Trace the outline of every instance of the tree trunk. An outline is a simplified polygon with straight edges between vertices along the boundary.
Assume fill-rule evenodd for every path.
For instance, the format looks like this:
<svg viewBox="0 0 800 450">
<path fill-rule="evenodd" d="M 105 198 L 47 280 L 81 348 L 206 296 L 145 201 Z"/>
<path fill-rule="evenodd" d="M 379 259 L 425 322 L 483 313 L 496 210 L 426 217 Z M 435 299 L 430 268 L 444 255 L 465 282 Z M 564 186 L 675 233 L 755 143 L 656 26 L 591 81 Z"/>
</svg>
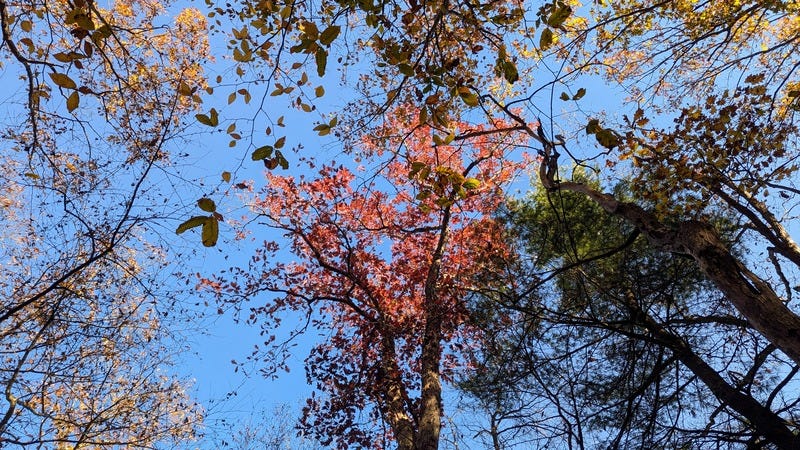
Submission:
<svg viewBox="0 0 800 450">
<path fill-rule="evenodd" d="M 397 359 L 394 342 L 391 336 L 384 334 L 381 343 L 381 369 L 383 373 L 383 378 L 380 382 L 382 395 L 381 407 L 388 423 L 391 428 L 399 450 L 415 450 L 415 431 L 414 422 L 407 411 L 406 406 L 406 394 L 404 385 L 400 376 L 400 371 L 396 363 Z"/>
<path fill-rule="evenodd" d="M 663 327 L 638 306 L 630 293 L 627 300 L 629 308 L 633 311 L 637 321 L 642 323 L 655 338 L 672 351 L 677 358 L 708 387 L 720 401 L 747 419 L 752 425 L 756 432 L 781 449 L 791 450 L 800 448 L 800 436 L 795 436 L 782 418 L 750 396 L 738 390 L 725 381 L 718 372 L 693 351 L 686 341 Z"/>
<path fill-rule="evenodd" d="M 599 192 L 583 184 L 570 182 L 557 183 L 551 179 L 543 183 L 546 187 L 583 193 L 608 212 L 624 219 L 639 230 L 652 245 L 663 250 L 691 256 L 697 263 L 700 269 L 727 298 L 751 326 L 798 364 L 800 364 L 800 317 L 788 308 L 767 283 L 751 272 L 739 260 L 734 257 L 709 224 L 695 221 L 686 221 L 675 227 L 665 226 L 651 213 L 634 204 L 617 201 L 612 195 Z"/>
<path fill-rule="evenodd" d="M 421 403 L 418 417 L 419 423 L 415 450 L 437 450 L 440 436 L 442 410 L 441 399 L 440 357 L 441 353 L 441 326 L 439 318 L 435 318 L 426 324 L 421 361 L 421 378 L 422 382 Z"/>
</svg>

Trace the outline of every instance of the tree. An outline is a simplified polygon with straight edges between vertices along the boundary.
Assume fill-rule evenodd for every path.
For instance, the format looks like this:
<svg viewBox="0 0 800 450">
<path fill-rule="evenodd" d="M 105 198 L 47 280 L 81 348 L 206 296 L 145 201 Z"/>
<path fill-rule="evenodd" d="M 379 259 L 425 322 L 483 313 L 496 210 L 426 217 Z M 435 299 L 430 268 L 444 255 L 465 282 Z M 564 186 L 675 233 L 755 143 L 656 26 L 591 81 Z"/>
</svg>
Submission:
<svg viewBox="0 0 800 450">
<path fill-rule="evenodd" d="M 217 7 L 213 14 L 237 19 L 231 48 L 243 81 L 250 72 L 276 96 L 286 95 L 297 108 L 311 113 L 321 101 L 308 100 L 322 94 L 309 79 L 325 76 L 336 63 L 346 73 L 358 72 L 356 87 L 361 94 L 334 117 L 322 115 L 315 129 L 320 134 L 336 133 L 351 145 L 365 135 L 381 136 L 387 130 L 384 113 L 397 104 L 412 105 L 418 113 L 408 126 L 437 130 L 430 139 L 460 141 L 472 136 L 472 130 L 462 133 L 456 125 L 466 120 L 483 124 L 481 135 L 509 136 L 520 147 L 537 149 L 540 159 L 539 182 L 553 196 L 580 193 L 645 237 L 650 249 L 691 258 L 715 290 L 757 334 L 796 364 L 800 363 L 800 321 L 793 298 L 800 252 L 790 232 L 797 194 L 796 107 L 797 92 L 795 43 L 798 9 L 793 2 L 663 1 L 597 2 L 582 8 L 574 1 L 509 4 L 462 1 L 460 2 L 323 2 L 317 5 L 291 2 L 247 2 Z M 632 177 L 630 198 L 603 192 L 611 186 L 561 179 L 557 168 L 563 164 L 596 165 L 603 181 Z M 596 112 L 585 106 L 597 88 L 596 74 L 624 99 Z M 272 169 L 289 163 L 277 150 L 286 140 L 278 135 L 274 145 L 255 148 L 251 157 Z M 716 219 L 721 212 L 742 230 L 726 241 Z M 659 345 L 677 356 L 679 342 L 664 334 Z M 628 313 L 637 305 L 617 295 Z M 732 251 L 739 242 L 754 253 Z M 636 313 L 643 327 L 649 316 Z M 529 137 L 524 143 L 512 130 Z M 660 332 L 655 323 L 647 333 Z"/>
<path fill-rule="evenodd" d="M 306 324 L 298 331 L 317 330 L 322 340 L 306 360 L 307 377 L 317 390 L 305 407 L 302 430 L 327 445 L 334 441 L 338 448 L 362 447 L 383 448 L 393 441 L 399 449 L 437 449 L 443 412 L 442 383 L 451 380 L 469 362 L 464 351 L 481 331 L 470 325 L 463 299 L 470 280 L 481 270 L 507 258 L 509 250 L 498 243 L 500 230 L 488 215 L 503 200 L 503 187 L 519 168 L 505 153 L 514 146 L 481 134 L 481 129 L 462 124 L 463 129 L 471 129 L 473 138 L 454 142 L 450 136 L 437 145 L 427 144 L 432 129 L 406 130 L 417 114 L 414 110 L 395 110 L 388 125 L 396 134 L 388 139 L 364 140 L 365 156 L 362 162 L 381 169 L 363 179 L 345 166 L 324 163 L 313 178 L 284 176 L 268 173 L 266 186 L 251 205 L 259 222 L 284 234 L 287 245 L 267 241 L 257 252 L 248 268 L 232 269 L 228 278 L 203 279 L 202 284 L 216 293 L 220 302 L 232 302 L 253 323 L 260 323 L 271 341 L 275 336 L 273 329 L 286 311 L 298 311 L 306 315 Z M 290 263 L 279 257 L 288 250 L 296 259 Z M 285 348 L 272 342 L 273 359 Z M 383 152 L 387 148 L 402 148 L 401 152 Z M 308 169 L 316 169 L 316 163 L 308 160 Z M 256 303 L 245 310 L 247 300 Z"/>
<path fill-rule="evenodd" d="M 519 265 L 513 281 L 528 280 L 529 285 L 510 291 L 483 290 L 474 308 L 482 315 L 489 340 L 481 347 L 486 363 L 462 386 L 493 413 L 489 435 L 498 443 L 494 448 L 508 448 L 520 442 L 533 442 L 539 447 L 549 446 L 631 448 L 681 447 L 701 444 L 716 447 L 744 445 L 792 448 L 796 446 L 795 424 L 798 400 L 790 386 L 798 368 L 784 358 L 725 302 L 701 275 L 691 260 L 655 253 L 626 221 L 607 215 L 583 195 L 572 193 L 550 195 L 541 188 L 535 197 L 512 205 L 505 219 L 513 223 L 515 248 L 526 248 L 529 264 Z M 494 319 L 485 312 L 509 307 L 518 312 L 511 327 L 493 325 Z M 738 225 L 718 216 L 720 226 L 729 237 Z M 582 176 L 576 181 L 591 186 L 597 182 Z M 615 195 L 625 197 L 625 189 L 617 189 Z"/>
<path fill-rule="evenodd" d="M 0 384 L 3 400 L 0 404 L 0 442 L 19 447 L 77 448 L 146 448 L 191 440 L 201 419 L 200 408 L 188 397 L 186 383 L 168 372 L 174 349 L 162 294 L 157 287 L 166 278 L 164 250 L 152 236 L 158 225 L 154 222 L 179 206 L 165 201 L 153 175 L 169 175 L 171 160 L 169 146 L 198 100 L 193 93 L 204 86 L 201 67 L 208 57 L 205 22 L 196 9 L 178 11 L 172 23 L 162 21 L 167 2 L 116 2 L 106 9 L 94 1 L 49 1 L 0 3 L 1 48 L 5 66 L 3 82 L 12 85 L 4 113 L 0 208 L 2 249 L 0 253 L 0 287 L 4 300 L 0 312 Z"/>
<path fill-rule="evenodd" d="M 779 183 L 795 175 L 796 152 L 791 151 L 796 134 L 791 105 L 793 93 L 785 88 L 791 85 L 792 69 L 781 66 L 768 78 L 764 73 L 766 63 L 748 46 L 732 47 L 730 43 L 778 39 L 792 27 L 784 19 L 796 12 L 788 5 L 726 6 L 727 2 L 715 2 L 689 7 L 677 2 L 668 2 L 651 8 L 628 4 L 620 12 L 613 7 L 601 14 L 616 26 L 654 17 L 661 19 L 651 25 L 654 32 L 679 21 L 662 43 L 674 46 L 676 40 L 684 43 L 688 52 L 698 48 L 722 52 L 720 58 L 683 60 L 683 55 L 675 61 L 676 70 L 667 75 L 688 78 L 698 98 L 681 100 L 684 92 L 658 86 L 654 94 L 661 94 L 678 109 L 675 130 L 649 129 L 646 111 L 638 108 L 627 122 L 624 134 L 610 129 L 591 119 L 585 132 L 595 135 L 600 145 L 614 150 L 618 159 L 632 158 L 637 172 L 635 184 L 639 195 L 655 203 L 650 211 L 578 183 L 559 183 L 547 169 L 558 157 L 554 144 L 529 131 L 543 146 L 542 182 L 548 189 L 580 192 L 588 196 L 610 213 L 624 218 L 644 234 L 653 246 L 668 251 L 691 255 L 704 273 L 758 331 L 796 362 L 800 362 L 800 317 L 785 304 L 791 300 L 791 290 L 786 288 L 781 299 L 766 276 L 755 274 L 767 268 L 750 269 L 744 260 L 733 255 L 706 218 L 710 206 L 723 205 L 746 217 L 757 239 L 764 241 L 774 255 L 773 275 L 788 284 L 777 255 L 791 265 L 797 265 L 797 246 L 776 214 L 770 210 L 769 186 L 783 198 L 791 198 L 796 192 Z M 610 52 L 623 62 L 616 65 L 626 79 L 628 49 L 617 47 L 630 43 L 628 35 L 623 33 L 623 39 L 606 41 Z M 717 89 L 714 76 L 723 73 L 739 74 L 741 83 L 728 89 Z M 590 31 L 596 31 L 601 42 L 608 39 L 606 21 L 580 32 L 584 39 Z M 701 76 L 692 77 L 687 71 L 699 68 Z M 645 59 L 638 69 L 644 69 L 654 59 Z M 713 17 L 706 23 L 697 22 L 700 17 Z M 772 49 L 778 56 L 784 43 Z M 755 19 L 764 21 L 754 27 Z M 658 46 L 650 53 L 658 55 Z M 727 33 L 724 40 L 717 37 Z"/>
</svg>

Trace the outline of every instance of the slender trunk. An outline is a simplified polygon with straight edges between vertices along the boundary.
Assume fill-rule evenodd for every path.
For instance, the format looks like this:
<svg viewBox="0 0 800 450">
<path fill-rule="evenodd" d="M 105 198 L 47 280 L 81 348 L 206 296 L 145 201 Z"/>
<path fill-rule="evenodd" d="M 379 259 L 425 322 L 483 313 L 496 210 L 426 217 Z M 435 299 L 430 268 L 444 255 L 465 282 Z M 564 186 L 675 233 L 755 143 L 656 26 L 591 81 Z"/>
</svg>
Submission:
<svg viewBox="0 0 800 450">
<path fill-rule="evenodd" d="M 442 410 L 441 391 L 442 391 L 440 370 L 442 346 L 442 318 L 445 311 L 439 296 L 438 284 L 444 250 L 448 237 L 450 210 L 448 206 L 443 211 L 440 233 L 436 247 L 432 255 L 431 263 L 426 276 L 424 287 L 424 313 L 425 325 L 422 344 L 421 361 L 421 403 L 418 412 L 418 429 L 415 450 L 437 450 L 440 437 Z"/>
<path fill-rule="evenodd" d="M 624 219 L 639 230 L 652 245 L 663 250 L 691 256 L 697 263 L 700 269 L 727 298 L 751 326 L 782 351 L 796 363 L 800 364 L 800 317 L 787 307 L 769 285 L 745 267 L 728 249 L 709 224 L 695 221 L 686 221 L 675 227 L 663 225 L 655 216 L 637 205 L 618 201 L 612 195 L 599 192 L 583 184 L 568 182 L 556 183 L 550 179 L 545 185 L 555 189 L 560 189 L 583 193 L 608 212 Z"/>
<path fill-rule="evenodd" d="M 720 401 L 747 419 L 752 425 L 756 432 L 781 449 L 800 449 L 800 436 L 795 436 L 782 418 L 750 396 L 740 391 L 725 381 L 714 368 L 709 365 L 691 349 L 685 340 L 669 331 L 651 317 L 637 305 L 630 293 L 627 302 L 639 322 L 643 323 L 653 336 L 671 350 L 680 361 L 706 385 Z"/>
<path fill-rule="evenodd" d="M 385 334 L 381 342 L 381 369 L 383 376 L 381 383 L 382 398 L 381 407 L 388 423 L 392 430 L 399 450 L 415 450 L 415 429 L 413 420 L 408 413 L 406 407 L 406 400 L 407 394 L 396 363 L 397 359 L 393 338 Z"/>
<path fill-rule="evenodd" d="M 415 450 L 434 450 L 438 449 L 441 425 L 442 408 L 441 395 L 440 359 L 441 351 L 441 320 L 434 318 L 427 321 L 421 358 L 421 378 L 422 384 L 420 409 L 418 416 L 419 423 Z"/>
</svg>

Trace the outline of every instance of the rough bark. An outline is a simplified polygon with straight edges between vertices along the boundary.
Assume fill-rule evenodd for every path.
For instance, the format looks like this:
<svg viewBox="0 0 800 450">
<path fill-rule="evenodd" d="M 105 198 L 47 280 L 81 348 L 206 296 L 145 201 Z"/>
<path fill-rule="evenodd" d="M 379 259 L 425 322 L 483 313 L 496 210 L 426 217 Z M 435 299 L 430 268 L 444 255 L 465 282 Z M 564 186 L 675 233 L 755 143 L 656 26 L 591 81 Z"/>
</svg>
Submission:
<svg viewBox="0 0 800 450">
<path fill-rule="evenodd" d="M 788 308 L 768 284 L 746 268 L 727 248 L 710 224 L 691 220 L 683 222 L 676 226 L 668 226 L 660 222 L 655 215 L 632 203 L 621 202 L 611 195 L 599 192 L 584 184 L 569 182 L 559 182 L 553 179 L 553 174 L 547 171 L 551 153 L 547 151 L 543 159 L 541 173 L 543 185 L 550 190 L 562 190 L 583 193 L 609 213 L 622 218 L 639 230 L 653 246 L 665 251 L 691 256 L 697 263 L 700 269 L 726 297 L 751 326 L 798 364 L 800 364 L 800 317 Z"/>
<path fill-rule="evenodd" d="M 400 376 L 400 371 L 396 364 L 396 357 L 394 341 L 390 336 L 384 335 L 382 342 L 382 355 L 381 368 L 383 375 L 381 382 L 381 387 L 383 398 L 381 404 L 384 415 L 394 435 L 399 450 L 415 450 L 415 429 L 414 422 L 406 410 L 406 395 L 404 386 Z"/>
<path fill-rule="evenodd" d="M 441 329 L 440 320 L 435 318 L 430 320 L 426 328 L 421 359 L 422 372 L 421 376 L 422 382 L 422 391 L 419 418 L 419 426 L 416 441 L 416 450 L 437 450 L 440 436 L 442 409 L 441 398 L 440 356 L 441 352 Z"/>
<path fill-rule="evenodd" d="M 423 338 L 421 358 L 421 403 L 418 418 L 419 423 L 416 450 L 437 450 L 440 437 L 442 411 L 441 394 L 441 380 L 440 365 L 441 361 L 442 321 L 443 307 L 439 298 L 438 285 L 443 253 L 448 236 L 448 230 L 450 215 L 450 208 L 444 208 L 440 234 L 425 281 L 424 290 L 425 305 L 424 310 L 426 323 Z"/>
</svg>

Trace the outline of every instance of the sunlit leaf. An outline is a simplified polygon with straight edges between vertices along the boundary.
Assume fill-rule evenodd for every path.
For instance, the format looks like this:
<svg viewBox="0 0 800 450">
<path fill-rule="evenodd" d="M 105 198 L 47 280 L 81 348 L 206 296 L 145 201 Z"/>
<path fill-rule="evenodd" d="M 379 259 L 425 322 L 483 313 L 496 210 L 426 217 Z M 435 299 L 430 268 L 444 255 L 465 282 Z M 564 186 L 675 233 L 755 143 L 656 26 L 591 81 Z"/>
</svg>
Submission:
<svg viewBox="0 0 800 450">
<path fill-rule="evenodd" d="M 474 178 L 466 178 L 462 184 L 463 188 L 469 190 L 473 190 L 479 188 L 481 183 L 478 179 Z"/>
<path fill-rule="evenodd" d="M 176 234 L 180 234 L 192 228 L 203 225 L 210 218 L 207 216 L 195 216 L 180 224 L 176 230 Z"/>
<path fill-rule="evenodd" d="M 79 94 L 76 90 L 69 95 L 69 96 L 66 103 L 67 108 L 69 112 L 71 112 L 78 108 L 80 100 Z"/>
<path fill-rule="evenodd" d="M 65 74 L 59 73 L 50 73 L 49 76 L 57 86 L 67 89 L 76 89 L 77 87 L 75 81 Z"/>
</svg>

